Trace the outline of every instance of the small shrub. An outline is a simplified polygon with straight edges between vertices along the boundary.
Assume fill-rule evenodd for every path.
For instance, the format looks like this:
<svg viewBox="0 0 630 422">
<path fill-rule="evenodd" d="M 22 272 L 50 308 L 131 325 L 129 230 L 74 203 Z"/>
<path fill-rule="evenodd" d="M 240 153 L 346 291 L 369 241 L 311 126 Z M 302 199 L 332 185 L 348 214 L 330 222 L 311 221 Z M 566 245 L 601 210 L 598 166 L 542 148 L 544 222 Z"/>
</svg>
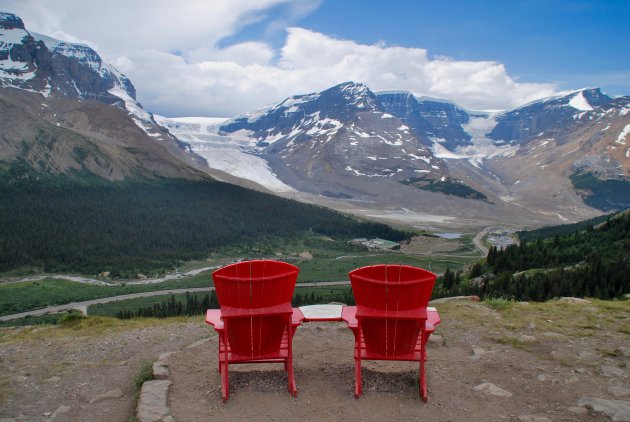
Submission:
<svg viewBox="0 0 630 422">
<path fill-rule="evenodd" d="M 138 374 L 134 379 L 134 383 L 137 389 L 139 390 L 145 382 L 153 379 L 153 363 L 149 361 L 145 361 L 142 365 Z"/>
<path fill-rule="evenodd" d="M 76 312 L 70 312 L 63 315 L 58 319 L 57 324 L 64 327 L 72 327 L 77 326 L 80 322 L 87 318 L 83 314 Z"/>
</svg>

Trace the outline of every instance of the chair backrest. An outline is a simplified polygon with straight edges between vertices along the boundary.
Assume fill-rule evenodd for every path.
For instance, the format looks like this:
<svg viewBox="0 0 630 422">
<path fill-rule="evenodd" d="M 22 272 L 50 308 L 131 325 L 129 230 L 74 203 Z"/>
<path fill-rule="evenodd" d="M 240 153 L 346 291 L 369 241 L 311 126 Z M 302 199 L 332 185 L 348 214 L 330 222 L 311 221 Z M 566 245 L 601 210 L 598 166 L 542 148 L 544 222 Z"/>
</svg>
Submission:
<svg viewBox="0 0 630 422">
<path fill-rule="evenodd" d="M 421 310 L 427 307 L 436 279 L 436 275 L 421 268 L 401 265 L 376 265 L 356 269 L 349 274 L 356 303 L 360 308 L 369 309 L 371 318 L 361 318 L 357 313 L 366 349 L 374 353 L 390 357 L 400 356 L 413 352 L 423 322 L 422 318 L 396 318 L 396 311 L 406 311 Z"/>
<path fill-rule="evenodd" d="M 290 305 L 299 269 L 293 265 L 279 261 L 265 260 L 255 260 L 236 263 L 217 270 L 212 274 L 219 303 L 222 309 L 231 308 L 232 311 L 237 310 L 237 314 L 225 321 L 229 344 L 232 352 L 240 355 L 254 357 L 275 352 L 279 350 L 283 335 L 290 320 L 290 316 L 276 312 L 258 313 L 251 311 L 286 304 Z M 238 310 L 242 310 L 242 315 L 238 316 Z"/>
</svg>

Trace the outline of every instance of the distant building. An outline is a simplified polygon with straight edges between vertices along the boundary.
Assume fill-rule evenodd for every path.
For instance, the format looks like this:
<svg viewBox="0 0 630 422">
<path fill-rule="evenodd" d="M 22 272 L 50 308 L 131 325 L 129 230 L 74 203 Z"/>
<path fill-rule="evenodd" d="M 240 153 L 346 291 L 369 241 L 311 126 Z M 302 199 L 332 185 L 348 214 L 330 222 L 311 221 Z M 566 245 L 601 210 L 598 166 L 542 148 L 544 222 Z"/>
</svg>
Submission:
<svg viewBox="0 0 630 422">
<path fill-rule="evenodd" d="M 359 238 L 351 240 L 350 243 L 357 244 L 364 246 L 369 250 L 373 251 L 374 250 L 393 250 L 399 248 L 399 244 L 397 242 L 389 241 L 384 239 L 376 238 L 369 240 L 365 238 Z"/>
</svg>

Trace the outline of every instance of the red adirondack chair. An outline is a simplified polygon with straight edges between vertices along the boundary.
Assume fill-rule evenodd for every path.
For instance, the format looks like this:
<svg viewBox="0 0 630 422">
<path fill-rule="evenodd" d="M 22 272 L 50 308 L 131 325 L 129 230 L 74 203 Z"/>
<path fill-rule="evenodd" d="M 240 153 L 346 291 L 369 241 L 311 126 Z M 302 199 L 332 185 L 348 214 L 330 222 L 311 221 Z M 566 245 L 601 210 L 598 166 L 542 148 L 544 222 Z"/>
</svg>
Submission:
<svg viewBox="0 0 630 422">
<path fill-rule="evenodd" d="M 298 309 L 294 319 L 291 301 L 299 269 L 287 263 L 268 260 L 254 260 L 233 264 L 217 270 L 212 274 L 221 310 L 207 310 L 206 323 L 212 325 L 219 335 L 219 371 L 221 375 L 223 400 L 227 401 L 229 394 L 228 364 L 251 363 L 267 363 L 271 362 L 284 363 L 284 368 L 288 375 L 288 388 L 291 395 L 298 396 L 293 372 L 292 353 L 292 338 L 296 329 L 301 323 L 301 314 Z"/>
<path fill-rule="evenodd" d="M 425 368 L 426 354 L 426 344 L 428 337 L 440 320 L 436 309 L 426 310 L 436 279 L 436 275 L 423 269 L 404 265 L 375 265 L 357 269 L 349 273 L 357 307 L 343 307 L 342 318 L 353 331 L 355 338 L 355 397 L 359 398 L 362 392 L 361 360 L 419 361 L 419 374 L 420 395 L 425 402 L 428 397 Z"/>
</svg>

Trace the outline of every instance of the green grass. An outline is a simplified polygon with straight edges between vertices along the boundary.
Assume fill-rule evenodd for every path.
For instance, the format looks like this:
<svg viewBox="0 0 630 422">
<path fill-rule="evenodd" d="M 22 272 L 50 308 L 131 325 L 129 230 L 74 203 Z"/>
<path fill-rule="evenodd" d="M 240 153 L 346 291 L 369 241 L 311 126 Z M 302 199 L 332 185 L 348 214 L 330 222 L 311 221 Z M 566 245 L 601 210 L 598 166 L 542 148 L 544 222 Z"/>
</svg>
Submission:
<svg viewBox="0 0 630 422">
<path fill-rule="evenodd" d="M 211 276 L 207 274 L 202 274 L 177 281 L 168 281 L 154 284 L 132 285 L 99 286 L 58 279 L 48 278 L 35 282 L 29 282 L 11 283 L 0 285 L 0 315 L 12 314 L 45 307 L 121 295 L 149 291 L 212 286 Z"/>
</svg>

